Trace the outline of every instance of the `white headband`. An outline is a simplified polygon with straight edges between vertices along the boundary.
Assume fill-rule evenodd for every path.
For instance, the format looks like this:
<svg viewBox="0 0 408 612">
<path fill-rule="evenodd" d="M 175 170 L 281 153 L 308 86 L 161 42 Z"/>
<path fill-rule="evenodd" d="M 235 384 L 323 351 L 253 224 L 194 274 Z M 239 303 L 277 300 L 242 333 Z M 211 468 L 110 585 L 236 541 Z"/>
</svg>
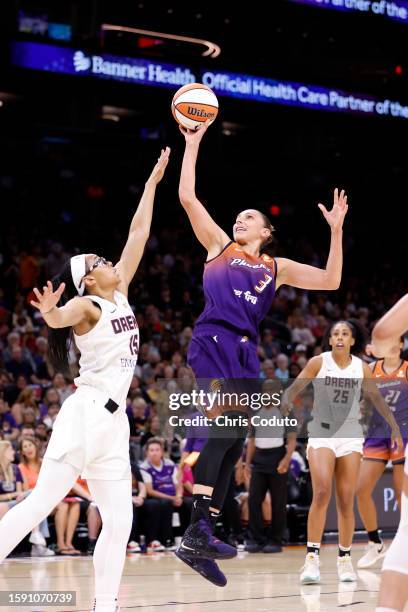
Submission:
<svg viewBox="0 0 408 612">
<path fill-rule="evenodd" d="M 70 259 L 71 272 L 73 281 L 79 295 L 82 296 L 84 292 L 85 288 L 85 283 L 81 282 L 86 273 L 86 254 L 81 254 L 75 256 Z"/>
</svg>

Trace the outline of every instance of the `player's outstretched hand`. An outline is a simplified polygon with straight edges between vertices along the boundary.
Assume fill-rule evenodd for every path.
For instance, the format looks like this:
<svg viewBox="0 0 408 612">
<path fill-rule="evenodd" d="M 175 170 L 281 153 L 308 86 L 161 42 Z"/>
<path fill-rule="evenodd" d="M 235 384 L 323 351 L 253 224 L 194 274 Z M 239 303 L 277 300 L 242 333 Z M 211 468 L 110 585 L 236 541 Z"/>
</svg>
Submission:
<svg viewBox="0 0 408 612">
<path fill-rule="evenodd" d="M 169 159 L 171 149 L 167 147 L 161 150 L 161 154 L 156 164 L 153 169 L 151 174 L 148 180 L 148 182 L 152 183 L 156 185 L 161 181 L 164 175 Z"/>
<path fill-rule="evenodd" d="M 348 210 L 347 197 L 344 190 L 341 190 L 340 195 L 338 188 L 335 188 L 334 193 L 333 207 L 329 212 L 323 204 L 319 203 L 318 206 L 332 230 L 341 230 L 342 228 L 345 216 Z"/>
<path fill-rule="evenodd" d="M 54 308 L 59 301 L 63 292 L 65 288 L 65 283 L 61 283 L 58 288 L 54 292 L 52 282 L 47 280 L 47 286 L 43 286 L 43 294 L 36 288 L 32 289 L 38 301 L 30 300 L 31 305 L 38 309 L 43 315 L 47 313 Z"/>
<path fill-rule="evenodd" d="M 397 424 L 395 424 L 391 431 L 391 437 L 392 447 L 396 449 L 398 453 L 401 453 L 404 449 L 404 443 L 402 437 L 401 432 Z"/>
<path fill-rule="evenodd" d="M 210 124 L 210 122 L 209 121 L 202 123 L 202 126 L 195 130 L 185 128 L 179 124 L 179 129 L 183 135 L 186 141 L 186 144 L 194 144 L 199 145 L 202 139 Z"/>
</svg>

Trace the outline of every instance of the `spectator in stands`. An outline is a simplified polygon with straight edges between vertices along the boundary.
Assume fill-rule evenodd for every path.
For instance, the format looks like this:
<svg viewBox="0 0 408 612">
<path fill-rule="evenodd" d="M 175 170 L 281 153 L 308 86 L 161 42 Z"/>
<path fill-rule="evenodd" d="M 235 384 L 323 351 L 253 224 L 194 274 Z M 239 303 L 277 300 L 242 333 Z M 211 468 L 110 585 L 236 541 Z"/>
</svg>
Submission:
<svg viewBox="0 0 408 612">
<path fill-rule="evenodd" d="M 77 481 L 72 488 L 72 493 L 78 496 L 80 504 L 85 510 L 87 519 L 88 535 L 87 555 L 93 555 L 102 523 L 101 517 L 98 508 L 91 495 L 86 480 L 79 477 Z"/>
<path fill-rule="evenodd" d="M 280 353 L 276 359 L 276 363 L 277 367 L 275 370 L 275 377 L 283 381 L 287 381 L 290 375 L 288 367 L 289 363 L 288 357 L 284 353 Z"/>
<path fill-rule="evenodd" d="M 11 359 L 5 362 L 6 370 L 12 374 L 15 381 L 22 374 L 27 380 L 31 380 L 34 374 L 33 366 L 29 360 L 23 357 L 23 352 L 20 346 L 17 345 L 12 347 L 11 354 Z"/>
<path fill-rule="evenodd" d="M 298 317 L 294 317 L 294 326 L 292 330 L 292 341 L 294 344 L 298 343 L 302 343 L 308 347 L 312 347 L 316 344 L 316 340 L 309 328 L 307 327 L 305 319 L 301 316 L 296 316 Z"/>
<path fill-rule="evenodd" d="M 168 547 L 173 542 L 172 531 L 172 518 L 174 510 L 181 509 L 181 515 L 182 523 L 187 527 L 189 510 L 186 503 L 183 503 L 183 486 L 178 477 L 178 471 L 174 462 L 169 459 L 164 458 L 163 441 L 158 438 L 150 438 L 146 443 L 146 459 L 140 466 L 141 473 L 147 490 L 147 498 L 144 504 L 144 516 L 149 518 L 146 522 L 146 535 L 150 551 L 159 551 L 164 550 L 163 541 Z"/>
<path fill-rule="evenodd" d="M 55 526 L 57 541 L 56 553 L 59 555 L 79 555 L 82 553 L 73 546 L 73 539 L 80 515 L 80 504 L 81 498 L 75 492 L 73 487 L 68 494 L 57 506 L 52 513 L 55 515 Z"/>
<path fill-rule="evenodd" d="M 59 412 L 61 407 L 59 402 L 49 402 L 47 412 L 43 418 L 43 421 L 48 428 L 52 429 L 56 418 Z"/>
<path fill-rule="evenodd" d="M 52 380 L 53 386 L 57 391 L 59 396 L 59 403 L 62 404 L 68 396 L 69 397 L 74 392 L 73 388 L 67 384 L 67 382 L 63 374 L 59 372 L 56 372 Z"/>
<path fill-rule="evenodd" d="M 19 448 L 20 462 L 18 466 L 23 477 L 24 481 L 24 490 L 30 491 L 33 490 L 37 482 L 42 460 L 38 443 L 33 437 L 21 437 L 19 444 Z M 47 518 L 45 518 L 42 523 L 32 530 L 29 540 L 32 545 L 31 556 L 54 556 L 55 552 L 47 548 L 46 538 L 50 537 Z"/>
<path fill-rule="evenodd" d="M 25 494 L 23 488 L 24 481 L 20 469 L 13 463 L 15 458 L 15 452 L 13 447 L 9 441 L 0 441 L 0 520 L 6 514 L 8 510 L 21 500 L 25 498 Z"/>
<path fill-rule="evenodd" d="M 12 442 L 16 440 L 19 435 L 19 431 L 17 423 L 14 418 L 10 413 L 8 404 L 5 400 L 0 397 L 0 431 L 4 440 L 8 440 Z"/>
<path fill-rule="evenodd" d="M 37 377 L 42 381 L 51 380 L 51 368 L 48 357 L 48 342 L 46 338 L 40 336 L 35 339 L 35 349 L 36 351 L 33 356 L 34 364 L 36 372 Z"/>
<path fill-rule="evenodd" d="M 143 448 L 146 444 L 148 440 L 154 437 L 159 437 L 161 434 L 161 430 L 160 421 L 158 416 L 151 416 L 146 422 L 145 430 L 141 436 L 141 447 Z"/>
</svg>

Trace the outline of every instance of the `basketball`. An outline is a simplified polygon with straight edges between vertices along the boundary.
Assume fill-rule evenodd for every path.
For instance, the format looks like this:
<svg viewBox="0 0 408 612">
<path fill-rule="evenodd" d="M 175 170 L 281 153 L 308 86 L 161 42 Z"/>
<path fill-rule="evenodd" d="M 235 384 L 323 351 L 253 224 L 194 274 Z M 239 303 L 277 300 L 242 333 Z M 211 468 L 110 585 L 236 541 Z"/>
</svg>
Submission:
<svg viewBox="0 0 408 612">
<path fill-rule="evenodd" d="M 217 116 L 219 107 L 217 98 L 213 91 L 208 87 L 199 83 L 193 83 L 182 87 L 174 95 L 171 106 L 173 115 L 177 122 L 182 126 L 189 129 L 196 130 L 204 123 L 210 119 L 211 124 Z"/>
</svg>

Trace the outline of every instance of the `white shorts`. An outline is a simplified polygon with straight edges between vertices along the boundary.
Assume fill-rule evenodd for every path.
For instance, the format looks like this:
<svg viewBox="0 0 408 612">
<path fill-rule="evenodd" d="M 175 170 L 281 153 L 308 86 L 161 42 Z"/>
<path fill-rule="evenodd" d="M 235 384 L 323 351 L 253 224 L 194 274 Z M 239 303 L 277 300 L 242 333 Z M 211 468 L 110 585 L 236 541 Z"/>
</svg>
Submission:
<svg viewBox="0 0 408 612">
<path fill-rule="evenodd" d="M 129 451 L 129 423 L 124 407 L 119 407 L 113 414 L 105 407 L 108 397 L 97 389 L 89 386 L 81 386 L 74 393 L 65 400 L 55 421 L 51 437 L 44 457 L 67 462 L 77 467 L 84 479 L 114 480 L 127 479 L 131 478 Z"/>
<path fill-rule="evenodd" d="M 363 448 L 364 438 L 314 438 L 312 437 L 308 439 L 307 454 L 309 448 L 317 449 L 320 448 L 327 448 L 333 451 L 336 457 L 341 457 L 356 452 L 362 454 L 363 452 Z"/>
</svg>

